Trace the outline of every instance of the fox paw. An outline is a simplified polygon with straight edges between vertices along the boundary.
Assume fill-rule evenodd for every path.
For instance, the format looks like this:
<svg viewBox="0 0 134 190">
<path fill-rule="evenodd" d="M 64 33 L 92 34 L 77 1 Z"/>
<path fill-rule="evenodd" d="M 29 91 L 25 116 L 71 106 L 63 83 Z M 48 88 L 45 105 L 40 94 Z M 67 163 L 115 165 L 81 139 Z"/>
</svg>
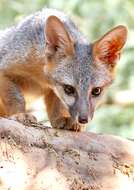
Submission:
<svg viewBox="0 0 134 190">
<path fill-rule="evenodd" d="M 74 122 L 69 118 L 62 118 L 58 119 L 54 122 L 52 122 L 52 126 L 55 128 L 63 129 L 68 130 L 77 131 L 81 131 L 84 127 L 84 125 L 82 125 L 76 122 Z"/>
<path fill-rule="evenodd" d="M 32 123 L 36 123 L 37 121 L 36 117 L 31 114 L 27 113 L 18 113 L 20 114 L 15 114 L 9 117 L 11 119 L 19 122 L 25 125 L 30 125 Z"/>
<path fill-rule="evenodd" d="M 71 129 L 69 129 L 77 132 L 80 132 L 82 129 L 83 127 L 84 126 L 76 122 L 71 125 Z"/>
</svg>

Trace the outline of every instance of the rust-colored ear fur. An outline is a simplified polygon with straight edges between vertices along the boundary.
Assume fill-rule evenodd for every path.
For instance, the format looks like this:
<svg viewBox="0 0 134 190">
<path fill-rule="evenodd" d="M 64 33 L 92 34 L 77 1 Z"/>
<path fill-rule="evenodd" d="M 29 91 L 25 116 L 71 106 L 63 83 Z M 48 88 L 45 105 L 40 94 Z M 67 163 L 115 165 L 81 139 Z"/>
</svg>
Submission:
<svg viewBox="0 0 134 190">
<path fill-rule="evenodd" d="M 60 53 L 67 54 L 71 54 L 73 51 L 73 42 L 70 35 L 69 34 L 66 29 L 64 25 L 65 24 L 61 22 L 60 19 L 55 16 L 49 16 L 46 22 L 45 30 L 46 42 L 47 47 L 48 45 L 49 51 L 51 48 L 52 52 L 59 51 Z"/>
<path fill-rule="evenodd" d="M 100 39 L 93 44 L 93 55 L 95 59 L 99 60 L 104 63 L 111 64 L 111 66 L 115 66 L 115 62 L 120 58 L 120 52 L 124 45 L 126 41 L 127 37 L 127 30 L 125 26 L 119 25 L 107 33 Z"/>
</svg>

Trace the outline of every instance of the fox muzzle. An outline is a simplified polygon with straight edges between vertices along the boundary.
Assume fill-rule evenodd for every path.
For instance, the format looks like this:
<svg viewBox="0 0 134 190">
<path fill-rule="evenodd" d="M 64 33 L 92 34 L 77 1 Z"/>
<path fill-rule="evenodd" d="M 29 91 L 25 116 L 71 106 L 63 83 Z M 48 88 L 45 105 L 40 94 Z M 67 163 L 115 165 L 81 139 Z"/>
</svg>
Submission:
<svg viewBox="0 0 134 190">
<path fill-rule="evenodd" d="M 94 110 L 90 102 L 82 98 L 81 98 L 72 106 L 71 106 L 69 110 L 71 115 L 72 119 L 77 120 L 77 122 L 79 122 L 81 124 L 85 124 L 89 122 L 91 120 L 92 120 L 94 112 Z"/>
</svg>

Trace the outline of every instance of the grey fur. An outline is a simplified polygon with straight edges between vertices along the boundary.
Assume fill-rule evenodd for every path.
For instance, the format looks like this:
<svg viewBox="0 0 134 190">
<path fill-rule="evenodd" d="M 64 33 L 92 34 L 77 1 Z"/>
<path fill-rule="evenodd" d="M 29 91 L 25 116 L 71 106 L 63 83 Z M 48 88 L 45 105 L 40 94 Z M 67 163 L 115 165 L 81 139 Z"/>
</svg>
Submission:
<svg viewBox="0 0 134 190">
<path fill-rule="evenodd" d="M 47 19 L 50 15 L 54 15 L 58 17 L 62 21 L 63 21 L 73 37 L 78 39 L 81 36 L 77 29 L 70 19 L 69 19 L 61 12 L 54 9 L 47 9 L 47 8 L 34 14 L 27 17 L 16 26 L 7 29 L 3 31 L 0 31 L 0 68 L 6 68 L 8 65 L 16 63 L 26 63 L 26 59 L 30 54 L 33 47 L 36 51 L 37 56 L 42 57 L 44 56 L 45 42 L 45 34 L 44 36 L 45 24 Z"/>
</svg>

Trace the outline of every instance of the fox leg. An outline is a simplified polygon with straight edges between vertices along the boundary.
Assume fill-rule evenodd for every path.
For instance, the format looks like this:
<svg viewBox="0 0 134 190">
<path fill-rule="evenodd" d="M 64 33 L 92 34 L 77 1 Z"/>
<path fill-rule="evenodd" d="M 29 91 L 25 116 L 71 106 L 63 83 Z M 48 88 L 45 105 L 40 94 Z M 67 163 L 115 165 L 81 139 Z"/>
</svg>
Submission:
<svg viewBox="0 0 134 190">
<path fill-rule="evenodd" d="M 7 77 L 2 74 L 0 74 L 0 116 L 9 116 L 14 114 L 21 113 L 25 111 L 25 102 L 20 90 L 18 86 Z"/>
<path fill-rule="evenodd" d="M 52 126 L 52 127 L 56 128 L 72 130 L 76 131 L 80 131 L 82 126 L 82 125 L 79 124 L 73 121 L 68 111 L 65 107 L 61 101 L 55 94 L 53 91 L 53 90 L 50 89 L 45 92 L 45 98 L 46 108 L 49 119 Z"/>
</svg>

